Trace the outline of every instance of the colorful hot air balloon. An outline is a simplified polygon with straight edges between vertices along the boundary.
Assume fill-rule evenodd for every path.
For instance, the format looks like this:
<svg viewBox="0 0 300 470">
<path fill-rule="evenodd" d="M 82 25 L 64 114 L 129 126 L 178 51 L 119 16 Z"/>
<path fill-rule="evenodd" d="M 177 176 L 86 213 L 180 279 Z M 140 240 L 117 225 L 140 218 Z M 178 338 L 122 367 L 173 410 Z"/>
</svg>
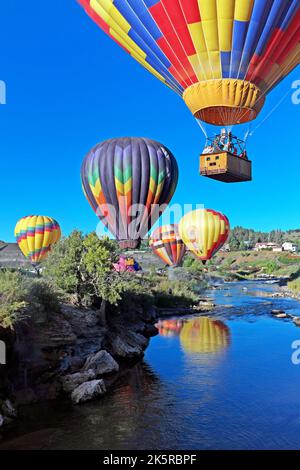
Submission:
<svg viewBox="0 0 300 470">
<path fill-rule="evenodd" d="M 33 265 L 37 265 L 46 259 L 52 246 L 60 240 L 61 234 L 60 226 L 53 218 L 45 216 L 27 216 L 19 220 L 15 228 L 15 234 L 19 247 L 24 255 L 31 261 Z"/>
<path fill-rule="evenodd" d="M 195 254 L 204 263 L 212 257 L 224 244 L 228 238 L 230 229 L 229 222 L 226 216 L 213 210 L 203 209 L 199 209 L 186 214 L 181 220 L 179 224 L 179 233 L 187 248 Z"/>
<path fill-rule="evenodd" d="M 230 342 L 230 333 L 228 327 L 222 322 L 218 320 L 213 320 L 207 317 L 203 317 L 201 318 L 193 319 L 186 322 L 180 332 L 180 341 L 183 348 L 188 354 L 201 353 L 206 353 L 208 354 L 220 352 L 228 346 Z"/>
<path fill-rule="evenodd" d="M 300 0 L 91 0 L 78 0 L 92 19 L 114 40 L 147 69 L 181 96 L 195 117 L 211 124 L 228 125 L 246 122 L 256 118 L 263 106 L 266 95 L 288 74 L 299 64 L 300 54 Z"/>
<path fill-rule="evenodd" d="M 177 225 L 166 225 L 158 228 L 153 232 L 149 241 L 149 244 L 152 250 L 158 257 L 162 259 L 165 264 L 172 267 L 176 267 L 180 265 L 184 256 L 185 252 L 185 246 L 181 238 L 180 238 Z"/>
<path fill-rule="evenodd" d="M 83 189 L 90 204 L 100 219 L 109 229 L 119 242 L 121 249 L 136 248 L 162 213 L 166 208 L 173 195 L 177 185 L 178 177 L 178 168 L 176 160 L 170 151 L 160 143 L 144 138 L 118 138 L 105 141 L 95 146 L 86 156 L 82 164 L 81 175 Z"/>
</svg>

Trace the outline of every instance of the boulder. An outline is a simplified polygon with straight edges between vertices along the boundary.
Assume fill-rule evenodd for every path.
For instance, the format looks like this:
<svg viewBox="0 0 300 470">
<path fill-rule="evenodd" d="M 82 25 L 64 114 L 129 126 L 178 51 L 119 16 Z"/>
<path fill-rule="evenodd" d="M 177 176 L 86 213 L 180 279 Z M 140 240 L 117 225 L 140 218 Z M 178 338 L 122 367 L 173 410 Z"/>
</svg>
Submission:
<svg viewBox="0 0 300 470">
<path fill-rule="evenodd" d="M 16 418 L 17 416 L 17 412 L 13 405 L 12 405 L 11 401 L 7 399 L 8 400 L 4 400 L 1 407 L 2 413 L 5 417 L 12 418 Z"/>
<path fill-rule="evenodd" d="M 272 316 L 273 315 L 277 315 L 276 316 L 281 314 L 285 314 L 285 311 L 281 309 L 275 309 L 271 311 Z"/>
<path fill-rule="evenodd" d="M 134 345 L 127 344 L 129 343 L 119 336 L 117 336 L 113 339 L 112 343 L 112 347 L 111 347 L 113 355 L 114 355 L 123 359 L 131 359 L 135 358 L 140 357 L 143 355 L 143 350 L 141 346 L 137 345 L 133 346 Z"/>
<path fill-rule="evenodd" d="M 4 418 L 0 413 L 0 429 L 4 424 Z"/>
<path fill-rule="evenodd" d="M 103 380 L 102 379 L 98 380 L 93 380 L 83 383 L 73 390 L 71 395 L 71 399 L 74 404 L 82 403 L 103 395 L 106 393 L 106 388 Z"/>
<path fill-rule="evenodd" d="M 300 317 L 295 317 L 297 316 L 293 317 L 293 321 L 296 326 L 300 326 Z"/>
<path fill-rule="evenodd" d="M 105 350 L 100 350 L 95 354 L 88 356 L 82 370 L 85 371 L 92 370 L 95 376 L 96 377 L 115 372 L 118 372 L 119 368 L 118 364 L 109 353 Z"/>
<path fill-rule="evenodd" d="M 62 377 L 62 385 L 64 392 L 69 393 L 73 392 L 73 390 L 83 383 L 88 381 L 91 380 L 95 379 L 95 373 L 92 369 L 88 369 L 88 370 L 71 374 L 65 375 L 67 376 Z"/>
</svg>

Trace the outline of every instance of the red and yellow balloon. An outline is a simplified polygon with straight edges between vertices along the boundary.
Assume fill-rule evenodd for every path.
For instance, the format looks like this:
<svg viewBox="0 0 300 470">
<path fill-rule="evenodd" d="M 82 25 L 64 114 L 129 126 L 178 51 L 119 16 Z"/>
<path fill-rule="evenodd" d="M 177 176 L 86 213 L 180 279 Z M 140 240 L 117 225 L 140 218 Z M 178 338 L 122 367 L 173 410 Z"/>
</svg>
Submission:
<svg viewBox="0 0 300 470">
<path fill-rule="evenodd" d="M 165 264 L 171 267 L 175 267 L 180 266 L 186 250 L 183 242 L 179 235 L 178 226 L 174 224 L 166 225 L 158 228 L 153 232 L 149 241 L 150 248 L 152 249 L 153 253 L 159 257 Z"/>
<path fill-rule="evenodd" d="M 221 213 L 210 209 L 200 209 L 187 213 L 181 220 L 179 224 L 179 233 L 188 250 L 195 254 L 196 257 L 201 260 L 204 264 L 215 255 L 220 248 L 224 245 L 228 238 L 230 230 L 230 225 L 227 217 Z"/>
</svg>

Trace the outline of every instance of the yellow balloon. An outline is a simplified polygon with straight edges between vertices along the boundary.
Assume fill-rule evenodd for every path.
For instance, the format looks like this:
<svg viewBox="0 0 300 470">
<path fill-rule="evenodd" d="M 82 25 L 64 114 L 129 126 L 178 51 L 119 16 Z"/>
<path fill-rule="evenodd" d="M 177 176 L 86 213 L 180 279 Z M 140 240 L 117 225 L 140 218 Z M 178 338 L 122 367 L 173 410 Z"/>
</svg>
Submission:
<svg viewBox="0 0 300 470">
<path fill-rule="evenodd" d="M 186 214 L 181 220 L 179 224 L 179 232 L 180 236 L 187 248 L 197 256 L 201 260 L 205 262 L 211 258 L 224 244 L 228 238 L 230 228 L 228 220 L 226 216 L 213 210 L 205 209 L 199 209 Z"/>
<path fill-rule="evenodd" d="M 15 228 L 15 234 L 19 247 L 24 255 L 26 257 L 34 264 L 38 264 L 47 258 L 49 252 L 52 246 L 60 240 L 61 234 L 60 226 L 53 218 L 45 216 L 27 216 L 19 220 Z"/>
</svg>

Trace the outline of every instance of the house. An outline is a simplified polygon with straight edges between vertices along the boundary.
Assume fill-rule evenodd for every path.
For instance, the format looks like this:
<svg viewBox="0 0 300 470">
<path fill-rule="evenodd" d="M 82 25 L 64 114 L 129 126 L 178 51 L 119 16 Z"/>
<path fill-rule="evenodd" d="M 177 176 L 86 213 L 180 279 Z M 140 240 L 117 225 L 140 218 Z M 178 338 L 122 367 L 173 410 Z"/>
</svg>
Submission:
<svg viewBox="0 0 300 470">
<path fill-rule="evenodd" d="M 254 251 L 261 251 L 265 250 L 274 251 L 282 251 L 282 250 L 281 246 L 275 243 L 269 242 L 263 242 L 261 243 L 256 243 L 255 248 L 254 246 Z"/>
<path fill-rule="evenodd" d="M 295 243 L 290 242 L 286 242 L 284 243 L 283 243 L 282 247 L 283 251 L 286 251 L 294 253 L 297 252 L 297 245 L 293 244 Z"/>
</svg>

